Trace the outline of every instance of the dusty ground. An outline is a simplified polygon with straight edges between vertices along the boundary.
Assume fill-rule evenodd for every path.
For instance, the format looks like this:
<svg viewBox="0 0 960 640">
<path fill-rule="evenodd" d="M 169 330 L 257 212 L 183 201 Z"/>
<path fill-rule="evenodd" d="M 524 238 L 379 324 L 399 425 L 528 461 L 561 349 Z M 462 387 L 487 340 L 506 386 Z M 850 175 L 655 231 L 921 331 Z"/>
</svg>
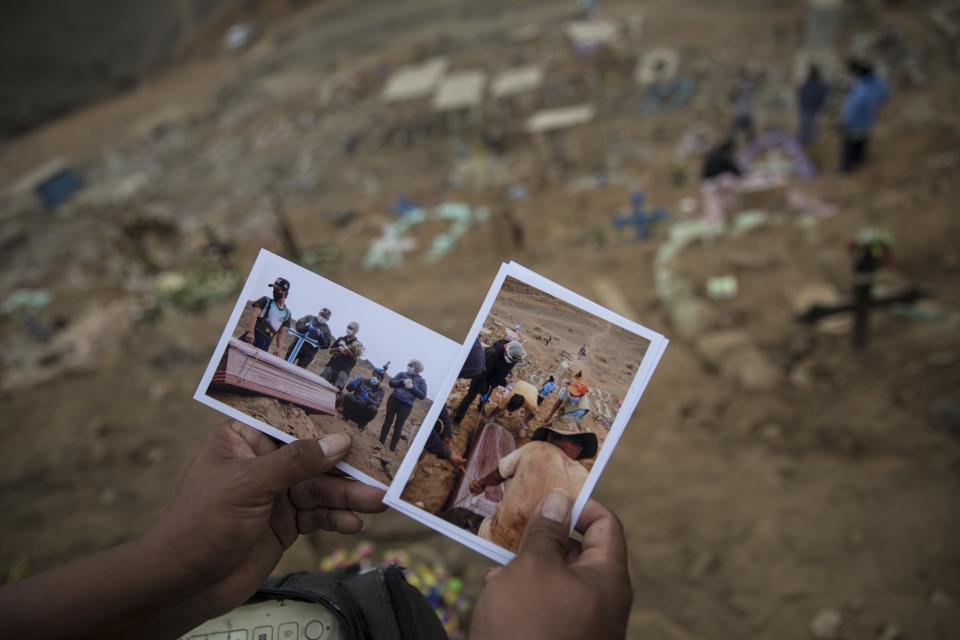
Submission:
<svg viewBox="0 0 960 640">
<path fill-rule="evenodd" d="M 296 15 L 240 56 L 212 56 L 169 69 L 130 93 L 14 140 L 0 154 L 0 186 L 54 156 L 67 155 L 88 182 L 87 198 L 53 213 L 4 201 L 0 215 L 0 291 L 42 287 L 52 294 L 48 307 L 2 315 L 0 566 L 11 579 L 136 536 L 154 522 L 199 442 L 220 416 L 189 400 L 236 296 L 236 290 L 186 309 L 158 292 L 158 272 L 202 273 L 247 270 L 260 246 L 285 251 L 273 229 L 270 192 L 280 192 L 302 247 L 330 249 L 317 271 L 455 340 L 462 340 L 501 260 L 514 259 L 669 336 L 673 341 L 595 492 L 626 523 L 635 593 L 630 638 L 804 639 L 819 609 L 841 612 L 843 638 L 873 640 L 895 625 L 905 638 L 952 639 L 960 632 L 960 446 L 934 416 L 939 403 L 960 401 L 960 350 L 956 192 L 960 135 L 955 48 L 927 19 L 933 3 L 855 3 L 838 49 L 846 54 L 856 32 L 894 26 L 922 52 L 923 84 L 910 83 L 893 55 L 893 100 L 882 113 L 869 166 L 852 177 L 837 176 L 834 116 L 827 119 L 813 157 L 824 172 L 801 188 L 835 206 L 832 218 L 773 211 L 769 225 L 689 245 L 670 264 L 703 304 L 696 328 L 656 289 L 657 255 L 668 243 L 666 224 L 646 243 L 610 230 L 610 215 L 627 206 L 632 186 L 643 186 L 650 206 L 667 206 L 676 222 L 682 198 L 698 198 L 695 182 L 675 182 L 676 144 L 694 124 L 721 133 L 729 122 L 728 92 L 739 67 L 752 63 L 766 70 L 771 93 L 791 90 L 789 75 L 803 29 L 803 2 L 603 2 L 603 12 L 620 18 L 642 10 L 645 27 L 614 65 L 575 55 L 560 35 L 573 3 L 417 2 L 327 2 Z M 591 99 L 601 116 L 582 133 L 601 153 L 574 155 L 566 170 L 540 177 L 531 147 L 515 129 L 499 170 L 531 191 L 514 209 L 528 231 L 525 247 L 514 247 L 499 215 L 470 231 L 453 253 L 430 265 L 414 252 L 398 269 L 365 272 L 361 261 L 400 192 L 431 205 L 447 198 L 500 208 L 505 184 L 451 180 L 480 142 L 478 131 L 432 127 L 404 137 L 400 113 L 384 108 L 378 97 L 386 73 L 402 63 L 442 51 L 458 69 L 542 59 L 558 82 L 542 99 L 553 106 Z M 896 236 L 893 279 L 919 285 L 933 295 L 924 314 L 877 313 L 868 350 L 852 353 L 846 336 L 822 333 L 793 323 L 791 303 L 800 287 L 826 284 L 844 296 L 851 286 L 846 241 L 868 223 Z M 692 104 L 674 113 L 639 116 L 630 78 L 634 51 L 673 46 L 681 53 L 681 72 L 699 80 Z M 475 595 L 488 562 L 393 512 L 370 520 L 363 538 L 445 559 Z M 354 541 L 321 534 L 294 548 L 283 568 L 311 568 L 328 550 Z M 709 276 L 736 274 L 740 289 L 733 300 L 711 301 L 703 293 Z M 568 182 L 593 175 L 601 162 L 628 181 L 574 189 Z M 761 124 L 793 124 L 793 111 L 769 100 L 758 115 Z M 225 258 L 211 249 L 204 226 L 232 246 Z"/>
<path fill-rule="evenodd" d="M 488 345 L 520 327 L 519 337 L 527 352 L 527 358 L 512 370 L 513 380 L 525 380 L 538 387 L 567 362 L 567 374 L 559 379 L 559 389 L 547 397 L 528 427 L 527 437 L 544 424 L 562 389 L 580 371 L 590 387 L 589 398 L 593 408 L 580 425 L 597 435 L 599 447 L 603 446 L 620 402 L 630 385 L 649 344 L 647 340 L 512 278 L 507 278 L 482 325 L 481 336 Z M 403 493 L 403 499 L 435 514 L 443 510 L 463 473 L 424 450 Z M 464 455 L 476 429 L 485 423 L 474 401 L 454 437 L 454 449 Z M 519 435 L 523 425 L 523 411 L 498 416 L 497 422 L 514 434 L 518 448 L 530 440 Z M 445 403 L 452 415 L 469 386 L 468 381 L 458 381 Z M 486 409 L 487 416 L 503 395 L 495 390 Z M 588 356 L 580 360 L 577 352 L 585 345 Z M 590 470 L 593 459 L 580 461 Z M 634 414 L 642 417 L 642 405 Z"/>
</svg>

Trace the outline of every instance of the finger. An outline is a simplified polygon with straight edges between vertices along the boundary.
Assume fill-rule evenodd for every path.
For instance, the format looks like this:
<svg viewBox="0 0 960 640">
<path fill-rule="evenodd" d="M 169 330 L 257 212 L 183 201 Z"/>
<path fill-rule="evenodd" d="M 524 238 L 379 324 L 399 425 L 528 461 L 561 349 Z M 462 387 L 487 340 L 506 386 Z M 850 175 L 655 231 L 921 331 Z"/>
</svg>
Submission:
<svg viewBox="0 0 960 640">
<path fill-rule="evenodd" d="M 236 421 L 231 421 L 226 424 L 230 430 L 242 438 L 250 448 L 257 456 L 261 456 L 276 450 L 278 446 L 277 442 L 265 434 L 253 428 Z"/>
<path fill-rule="evenodd" d="M 277 493 L 284 491 L 300 482 L 323 474 L 333 468 L 336 463 L 346 455 L 350 445 L 350 439 L 343 434 L 333 433 L 325 436 L 319 440 L 298 440 L 280 447 L 276 450 L 258 458 L 256 462 L 258 478 L 267 490 Z"/>
<path fill-rule="evenodd" d="M 503 571 L 503 567 L 496 567 L 488 570 L 485 574 L 483 579 L 484 583 L 484 586 L 486 586 L 498 575 Z"/>
<path fill-rule="evenodd" d="M 384 490 L 368 486 L 354 480 L 340 477 L 322 476 L 304 481 L 292 487 L 289 493 L 294 506 L 301 510 L 307 510 L 319 507 L 335 509 L 345 509 L 367 513 L 379 513 L 388 508 L 383 504 Z"/>
<path fill-rule="evenodd" d="M 561 491 L 554 490 L 547 494 L 534 514 L 531 515 L 518 551 L 518 556 L 532 555 L 558 562 L 562 562 L 566 551 L 569 537 L 569 525 L 570 511 L 572 504 L 569 497 Z"/>
<path fill-rule="evenodd" d="M 301 534 L 307 534 L 319 530 L 324 530 L 336 532 L 343 534 L 355 534 L 363 529 L 364 523 L 357 515 L 350 511 L 320 508 L 310 510 L 298 511 L 296 516 L 298 529 Z"/>
<path fill-rule="evenodd" d="M 615 514 L 599 503 L 591 500 L 583 510 L 578 526 L 583 526 L 582 550 L 578 560 L 578 564 L 594 564 L 603 565 L 626 573 L 627 556 L 626 541 L 622 524 Z"/>
</svg>

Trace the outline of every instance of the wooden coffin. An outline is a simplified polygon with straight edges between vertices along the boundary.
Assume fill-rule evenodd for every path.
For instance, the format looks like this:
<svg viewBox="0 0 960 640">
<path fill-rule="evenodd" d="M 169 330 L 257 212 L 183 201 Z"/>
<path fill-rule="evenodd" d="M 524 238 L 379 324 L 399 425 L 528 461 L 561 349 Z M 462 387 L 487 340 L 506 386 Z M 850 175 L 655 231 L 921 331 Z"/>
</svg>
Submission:
<svg viewBox="0 0 960 640">
<path fill-rule="evenodd" d="M 485 517 L 492 515 L 503 495 L 503 485 L 488 487 L 480 495 L 472 495 L 469 490 L 470 482 L 484 477 L 494 469 L 502 458 L 513 452 L 516 447 L 515 438 L 509 431 L 495 423 L 487 422 L 475 436 L 467 460 L 466 470 L 456 491 L 452 504 L 453 506 L 463 508 Z"/>
<path fill-rule="evenodd" d="M 235 387 L 293 403 L 326 414 L 334 414 L 337 389 L 318 375 L 255 347 L 236 338 L 231 338 L 212 380 L 212 384 Z"/>
</svg>

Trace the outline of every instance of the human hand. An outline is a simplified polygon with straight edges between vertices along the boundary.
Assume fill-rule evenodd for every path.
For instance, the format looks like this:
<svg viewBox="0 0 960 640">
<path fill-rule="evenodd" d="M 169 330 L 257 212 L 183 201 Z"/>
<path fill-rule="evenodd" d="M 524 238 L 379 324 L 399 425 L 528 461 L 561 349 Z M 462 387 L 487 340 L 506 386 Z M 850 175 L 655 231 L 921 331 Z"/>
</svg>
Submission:
<svg viewBox="0 0 960 640">
<path fill-rule="evenodd" d="M 323 529 L 351 535 L 360 531 L 364 524 L 354 512 L 373 513 L 385 510 L 382 491 L 342 477 L 327 474 L 345 456 L 351 444 L 343 434 L 329 434 L 318 440 L 301 440 L 281 446 L 266 435 L 234 421 L 218 427 L 207 438 L 186 473 L 175 498 L 147 538 L 159 554 L 165 554 L 189 582 L 196 608 L 208 619 L 235 608 L 247 600 L 263 582 L 299 535 Z"/>
<path fill-rule="evenodd" d="M 485 488 L 483 484 L 481 484 L 478 480 L 474 480 L 469 483 L 469 490 L 472 495 L 477 495 L 483 492 Z"/>
<path fill-rule="evenodd" d="M 241 335 L 239 339 L 244 342 L 251 344 L 253 343 L 253 337 L 252 333 L 248 331 Z"/>
<path fill-rule="evenodd" d="M 627 567 L 626 544 L 621 523 L 612 512 L 593 500 L 587 502 L 576 529 L 584 534 L 582 544 L 571 541 L 568 535 L 571 504 L 568 496 L 554 490 L 545 498 L 537 512 L 531 516 L 516 558 L 506 566 L 489 572 L 474 612 L 470 632 L 471 640 L 500 639 L 624 639 L 632 598 L 632 589 Z"/>
<path fill-rule="evenodd" d="M 453 451 L 450 456 L 449 461 L 452 465 L 460 467 L 464 466 L 466 464 L 466 460 L 459 454 L 457 452 Z"/>
</svg>

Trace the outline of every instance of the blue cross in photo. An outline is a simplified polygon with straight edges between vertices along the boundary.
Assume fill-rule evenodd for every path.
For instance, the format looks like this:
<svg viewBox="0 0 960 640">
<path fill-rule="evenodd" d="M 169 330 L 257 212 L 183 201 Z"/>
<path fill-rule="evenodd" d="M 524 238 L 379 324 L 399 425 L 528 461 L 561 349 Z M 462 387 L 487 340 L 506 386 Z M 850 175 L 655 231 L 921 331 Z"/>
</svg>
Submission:
<svg viewBox="0 0 960 640">
<path fill-rule="evenodd" d="M 301 350 L 304 343 L 307 343 L 316 348 L 319 347 L 319 343 L 303 334 L 288 328 L 288 333 L 297 340 L 287 360 L 288 363 L 293 363 Z"/>
<path fill-rule="evenodd" d="M 619 229 L 629 225 L 635 227 L 635 236 L 637 240 L 644 240 L 649 238 L 651 224 L 668 218 L 668 211 L 663 208 L 650 212 L 645 209 L 645 197 L 643 191 L 634 191 L 631 197 L 632 212 L 628 214 L 617 214 L 612 221 L 614 228 Z"/>
</svg>

